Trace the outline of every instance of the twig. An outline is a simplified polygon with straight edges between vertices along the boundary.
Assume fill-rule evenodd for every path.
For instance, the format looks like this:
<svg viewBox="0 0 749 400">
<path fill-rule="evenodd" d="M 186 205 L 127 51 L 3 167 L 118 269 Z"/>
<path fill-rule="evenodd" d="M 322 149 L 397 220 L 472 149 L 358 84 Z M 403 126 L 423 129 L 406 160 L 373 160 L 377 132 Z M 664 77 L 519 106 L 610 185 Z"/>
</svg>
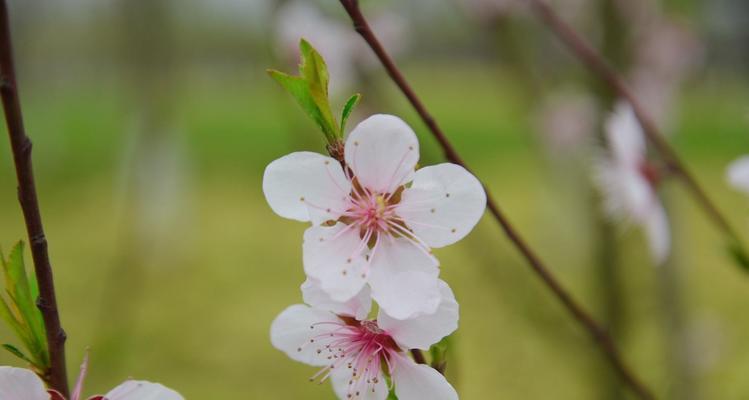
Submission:
<svg viewBox="0 0 749 400">
<path fill-rule="evenodd" d="M 549 270 L 525 242 L 502 212 L 487 189 L 487 204 L 491 213 L 501 226 L 507 236 L 528 262 L 532 269 L 565 307 L 574 317 L 590 334 L 606 357 L 625 383 L 642 399 L 651 399 L 655 398 L 624 363 L 613 341 L 602 327 L 567 292 L 556 279 Z M 441 146 L 446 158 L 450 161 L 469 169 L 423 104 L 412 89 L 370 28 L 366 19 L 361 11 L 357 0 L 339 0 L 352 20 L 355 29 L 363 38 L 374 52 L 387 71 L 389 75 L 410 102 Z"/>
<path fill-rule="evenodd" d="M 43 317 L 46 330 L 46 336 L 50 357 L 50 366 L 44 377 L 50 387 L 67 397 L 69 392 L 65 359 L 65 347 L 66 335 L 61 326 L 58 310 L 52 272 L 36 190 L 31 158 L 32 144 L 24 129 L 15 73 L 12 52 L 8 11 L 5 0 L 0 0 L 0 74 L 0 92 L 17 175 L 19 200 L 23 213 L 30 244 L 39 290 L 37 305 Z"/>
<path fill-rule="evenodd" d="M 649 141 L 662 157 L 670 172 L 678 176 L 686 187 L 708 216 L 719 229 L 736 243 L 742 243 L 737 233 L 708 196 L 672 148 L 660 133 L 656 125 L 643 106 L 620 76 L 591 45 L 584 40 L 575 30 L 560 18 L 544 0 L 528 0 L 538 16 L 585 66 L 632 106 L 633 111 Z"/>
</svg>

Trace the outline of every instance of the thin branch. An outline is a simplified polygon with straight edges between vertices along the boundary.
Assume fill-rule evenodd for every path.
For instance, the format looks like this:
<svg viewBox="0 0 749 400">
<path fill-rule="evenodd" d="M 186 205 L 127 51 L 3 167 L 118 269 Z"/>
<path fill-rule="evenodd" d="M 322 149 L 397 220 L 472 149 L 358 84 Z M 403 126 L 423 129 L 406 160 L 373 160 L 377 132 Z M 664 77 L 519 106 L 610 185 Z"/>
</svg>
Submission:
<svg viewBox="0 0 749 400">
<path fill-rule="evenodd" d="M 561 285 L 540 259 L 531 249 L 502 212 L 487 189 L 487 204 L 490 211 L 511 241 L 527 261 L 532 269 L 578 322 L 587 330 L 608 360 L 624 382 L 642 399 L 651 399 L 655 398 L 626 365 L 622 359 L 613 341 L 604 329 L 572 297 Z M 374 52 L 387 71 L 389 75 L 410 102 L 441 146 L 447 159 L 470 170 L 412 89 L 370 28 L 366 19 L 361 11 L 357 0 L 339 0 L 352 20 L 355 29 L 363 38 Z"/>
<path fill-rule="evenodd" d="M 562 20 L 544 0 L 528 0 L 536 14 L 585 66 L 632 106 L 635 115 L 649 141 L 662 157 L 671 172 L 678 176 L 700 206 L 711 220 L 720 230 L 737 244 L 741 243 L 740 237 L 709 197 L 677 154 L 660 133 L 652 118 L 648 114 L 644 107 L 617 72 L 605 61 L 604 57 L 580 36 L 572 27 Z"/>
<path fill-rule="evenodd" d="M 13 60 L 8 11 L 5 0 L 0 0 L 0 74 L 0 92 L 17 175 L 19 200 L 23 213 L 30 244 L 39 290 L 37 305 L 42 314 L 46 329 L 46 336 L 50 357 L 50 366 L 44 377 L 49 386 L 67 397 L 69 392 L 65 359 L 65 347 L 66 335 L 60 323 L 52 272 L 37 195 L 31 159 L 32 144 L 24 129 Z"/>
</svg>

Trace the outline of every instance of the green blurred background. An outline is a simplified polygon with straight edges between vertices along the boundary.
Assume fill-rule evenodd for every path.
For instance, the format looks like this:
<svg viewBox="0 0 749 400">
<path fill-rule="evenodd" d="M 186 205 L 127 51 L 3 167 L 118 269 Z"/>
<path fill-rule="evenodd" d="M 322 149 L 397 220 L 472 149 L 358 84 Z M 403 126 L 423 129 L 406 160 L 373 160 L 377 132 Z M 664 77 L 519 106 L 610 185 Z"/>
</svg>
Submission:
<svg viewBox="0 0 749 400">
<path fill-rule="evenodd" d="M 315 369 L 291 361 L 269 344 L 269 323 L 284 307 L 300 301 L 302 224 L 276 217 L 265 202 L 261 189 L 262 169 L 273 159 L 297 150 L 323 151 L 323 139 L 289 97 L 266 76 L 265 68 L 294 70 L 293 50 L 284 47 L 281 16 L 290 2 L 250 0 L 64 0 L 10 0 L 21 95 L 29 135 L 34 139 L 34 162 L 64 325 L 69 335 L 68 360 L 73 376 L 87 348 L 92 352 L 87 394 L 104 392 L 128 377 L 160 381 L 192 399 L 330 399 L 333 391 L 307 382 Z M 719 234 L 676 181 L 664 184 L 663 193 L 673 225 L 674 255 L 666 267 L 653 268 L 641 232 L 602 221 L 596 192 L 590 187 L 590 162 L 600 150 L 600 125 L 614 99 L 572 59 L 524 7 L 497 0 L 363 1 L 368 14 L 394 17 L 383 33 L 410 81 L 461 153 L 494 194 L 510 218 L 570 291 L 608 326 L 634 370 L 664 399 L 749 399 L 749 319 L 746 311 L 749 277 L 728 259 Z M 749 7 L 744 1 L 558 0 L 553 4 L 634 81 L 662 83 L 668 79 L 670 94 L 660 120 L 672 143 L 735 226 L 749 238 L 749 200 L 723 183 L 726 164 L 749 150 L 746 38 L 749 34 Z M 485 218 L 465 241 L 436 252 L 461 305 L 461 323 L 450 350 L 449 377 L 464 399 L 629 399 L 586 334 L 537 280 L 491 218 Z M 363 92 L 363 103 L 350 125 L 375 112 L 396 114 L 408 120 L 421 138 L 422 166 L 442 161 L 441 153 L 424 126 L 376 64 L 360 54 L 352 57 L 353 75 L 333 101 L 340 106 L 346 93 Z M 0 143 L 0 243 L 5 250 L 25 236 L 6 139 Z M 362 47 L 334 0 L 311 3 L 340 36 Z M 668 62 L 651 65 L 641 49 L 667 35 L 656 28 L 675 24 L 683 36 L 654 52 Z M 338 56 L 337 44 L 317 43 L 312 32 L 312 44 Z M 7 329 L 0 327 L 0 341 L 14 343 Z M 21 365 L 3 352 L 0 364 Z"/>
</svg>

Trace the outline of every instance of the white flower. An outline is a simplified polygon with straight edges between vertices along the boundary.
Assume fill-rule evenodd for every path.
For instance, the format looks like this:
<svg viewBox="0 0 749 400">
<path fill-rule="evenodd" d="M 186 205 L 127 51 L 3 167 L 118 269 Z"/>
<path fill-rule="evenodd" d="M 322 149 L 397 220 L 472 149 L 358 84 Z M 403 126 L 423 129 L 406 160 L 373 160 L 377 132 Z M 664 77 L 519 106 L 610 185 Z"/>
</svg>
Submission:
<svg viewBox="0 0 749 400">
<path fill-rule="evenodd" d="M 347 303 L 337 303 L 321 290 L 317 281 L 308 279 L 302 286 L 306 304 L 293 305 L 282 312 L 274 321 L 271 328 L 271 341 L 276 348 L 284 352 L 292 359 L 314 366 L 322 367 L 310 380 L 331 380 L 335 391 L 340 399 L 385 400 L 389 390 L 384 373 L 390 376 L 399 400 L 449 400 L 458 399 L 457 393 L 442 375 L 428 366 L 416 364 L 408 355 L 408 349 L 427 349 L 457 329 L 459 307 L 450 288 L 442 281 L 438 281 L 442 300 L 433 314 L 406 320 L 397 320 L 380 311 L 376 320 L 365 319 L 371 307 L 369 291 L 366 287 Z"/>
<path fill-rule="evenodd" d="M 606 133 L 610 154 L 598 162 L 595 179 L 603 193 L 606 211 L 614 218 L 627 219 L 642 227 L 646 234 L 654 261 L 658 264 L 662 264 L 668 256 L 670 249 L 670 235 L 667 215 L 657 194 L 655 186 L 659 178 L 657 170 L 647 162 L 645 138 L 640 126 L 630 106 L 625 103 L 619 103 L 614 112 L 606 122 Z"/>
<path fill-rule="evenodd" d="M 736 189 L 749 194 L 749 156 L 743 156 L 731 163 L 728 167 L 726 173 L 728 183 Z"/>
<path fill-rule="evenodd" d="M 306 275 L 320 281 L 323 290 L 340 303 L 352 298 L 367 284 L 371 285 L 372 296 L 390 316 L 400 319 L 434 312 L 440 301 L 438 261 L 431 254 L 431 248 L 442 247 L 456 242 L 469 233 L 483 214 L 486 198 L 483 188 L 476 178 L 460 166 L 446 163 L 414 170 L 420 154 L 416 136 L 409 126 L 399 118 L 388 115 L 375 115 L 360 123 L 350 134 L 345 144 L 346 170 L 333 158 L 310 152 L 296 152 L 274 161 L 265 169 L 263 189 L 271 208 L 280 216 L 301 221 L 311 221 L 313 226 L 304 233 L 303 257 Z"/>
<path fill-rule="evenodd" d="M 42 380 L 32 371 L 25 369 L 0 366 L 0 400 L 64 400 L 59 394 L 53 391 L 48 392 Z M 181 395 L 159 384 L 142 381 L 131 381 L 124 383 L 103 396 L 96 396 L 89 400 L 184 400 Z M 79 393 L 78 389 L 70 400 L 79 400 Z"/>
</svg>

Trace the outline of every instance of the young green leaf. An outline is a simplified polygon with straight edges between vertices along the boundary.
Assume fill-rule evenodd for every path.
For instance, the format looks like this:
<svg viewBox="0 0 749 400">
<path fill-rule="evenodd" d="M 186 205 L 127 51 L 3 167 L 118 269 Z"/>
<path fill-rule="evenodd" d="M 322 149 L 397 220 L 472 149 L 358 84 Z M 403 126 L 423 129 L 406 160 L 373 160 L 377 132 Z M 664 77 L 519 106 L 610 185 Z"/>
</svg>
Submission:
<svg viewBox="0 0 749 400">
<path fill-rule="evenodd" d="M 35 299 L 38 294 L 37 284 L 33 275 L 29 278 L 26 271 L 23 256 L 24 247 L 23 242 L 19 242 L 13 248 L 8 259 L 0 251 L 0 257 L 5 281 L 6 297 L 0 296 L 0 316 L 14 332 L 30 354 L 28 358 L 33 365 L 41 369 L 45 368 L 49 362 L 49 356 L 47 347 L 45 327 L 41 313 L 36 306 Z"/>
<path fill-rule="evenodd" d="M 299 76 L 293 76 L 274 70 L 268 70 L 270 76 L 280 84 L 293 96 L 310 118 L 312 118 L 324 134 L 328 143 L 333 144 L 342 140 L 342 129 L 337 123 L 330 104 L 328 88 L 329 84 L 329 75 L 325 61 L 319 53 L 303 38 L 300 43 L 301 62 L 299 66 Z"/>
<path fill-rule="evenodd" d="M 451 336 L 447 336 L 439 342 L 435 344 L 430 347 L 431 362 L 431 366 L 439 371 L 443 372 L 447 362 L 447 354 L 450 344 Z"/>
<path fill-rule="evenodd" d="M 357 93 L 349 98 L 346 103 L 342 111 L 341 120 L 340 130 L 343 135 L 345 132 L 345 127 L 349 117 L 359 102 L 361 98 L 361 94 Z"/>
<path fill-rule="evenodd" d="M 16 347 L 9 344 L 2 344 L 2 347 L 13 355 L 30 364 L 34 364 L 34 362 L 28 358 L 25 354 L 17 348 Z"/>
<path fill-rule="evenodd" d="M 330 142 L 336 137 L 336 133 L 330 126 L 328 122 L 324 117 L 317 103 L 311 94 L 309 84 L 303 77 L 293 76 L 274 70 L 268 70 L 269 75 L 285 89 L 297 102 L 307 114 L 318 126 L 323 132 L 327 140 Z"/>
</svg>

